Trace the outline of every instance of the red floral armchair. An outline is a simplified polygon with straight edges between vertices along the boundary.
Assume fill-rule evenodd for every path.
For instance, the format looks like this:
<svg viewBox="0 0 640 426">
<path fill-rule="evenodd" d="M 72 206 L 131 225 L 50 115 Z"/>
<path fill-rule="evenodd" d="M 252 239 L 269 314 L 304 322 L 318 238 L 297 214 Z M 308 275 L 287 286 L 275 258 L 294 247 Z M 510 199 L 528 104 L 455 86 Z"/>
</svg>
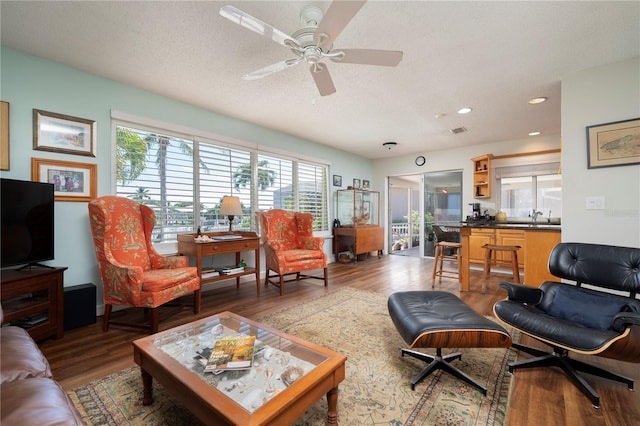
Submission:
<svg viewBox="0 0 640 426">
<path fill-rule="evenodd" d="M 189 267 L 187 257 L 164 257 L 157 253 L 151 243 L 151 236 L 155 223 L 155 215 L 151 208 L 126 198 L 113 196 L 104 196 L 91 201 L 88 206 L 90 223 L 103 289 L 105 309 L 102 329 L 107 332 L 109 324 L 148 328 L 153 333 L 157 333 L 159 317 L 158 307 L 166 303 L 193 292 L 194 296 L 194 314 L 200 311 L 200 281 L 196 267 Z M 113 305 L 126 305 L 147 308 L 150 313 L 149 325 L 118 322 L 110 320 Z"/>
<path fill-rule="evenodd" d="M 284 295 L 284 286 L 286 282 L 309 278 L 324 279 L 324 286 L 328 286 L 327 267 L 327 256 L 323 249 L 324 240 L 320 237 L 314 237 L 312 227 L 314 216 L 308 213 L 291 212 L 279 209 L 274 209 L 261 213 L 261 236 L 264 248 L 266 265 L 265 287 L 270 283 L 280 288 L 280 295 Z M 301 272 L 323 268 L 323 277 L 301 274 Z M 294 279 L 285 280 L 285 275 L 296 274 Z M 270 278 L 270 271 L 275 272 L 277 281 Z"/>
</svg>

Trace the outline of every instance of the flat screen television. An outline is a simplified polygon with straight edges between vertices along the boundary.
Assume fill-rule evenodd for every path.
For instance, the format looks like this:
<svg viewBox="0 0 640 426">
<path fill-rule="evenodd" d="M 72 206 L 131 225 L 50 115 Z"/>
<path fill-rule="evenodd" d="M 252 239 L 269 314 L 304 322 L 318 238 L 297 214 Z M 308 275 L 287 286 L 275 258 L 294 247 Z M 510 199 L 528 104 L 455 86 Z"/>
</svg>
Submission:
<svg viewBox="0 0 640 426">
<path fill-rule="evenodd" d="M 36 265 L 40 262 L 54 259 L 54 184 L 0 178 L 0 237 L 1 243 L 0 250 L 0 267 L 4 268 L 9 266 L 22 265 L 29 266 Z"/>
</svg>

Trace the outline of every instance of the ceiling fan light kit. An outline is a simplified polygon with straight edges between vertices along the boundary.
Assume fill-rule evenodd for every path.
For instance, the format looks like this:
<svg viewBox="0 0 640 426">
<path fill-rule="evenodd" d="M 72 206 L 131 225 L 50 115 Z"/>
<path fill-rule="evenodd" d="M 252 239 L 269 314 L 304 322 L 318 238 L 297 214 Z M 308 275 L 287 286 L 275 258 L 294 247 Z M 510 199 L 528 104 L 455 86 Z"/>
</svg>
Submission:
<svg viewBox="0 0 640 426">
<path fill-rule="evenodd" d="M 323 60 L 327 58 L 334 62 L 383 66 L 397 66 L 402 59 L 403 52 L 399 51 L 364 49 L 341 49 L 333 50 L 333 42 L 367 1 L 333 1 L 325 13 L 318 6 L 308 5 L 303 8 L 300 15 L 300 21 L 303 27 L 294 32 L 291 36 L 256 18 L 232 6 L 225 6 L 220 9 L 220 15 L 230 21 L 284 46 L 289 48 L 296 57 L 288 59 L 247 74 L 241 77 L 246 80 L 257 80 L 296 65 L 303 61 L 310 65 L 310 72 L 321 96 L 325 96 L 335 93 L 336 89 L 328 69 Z"/>
</svg>

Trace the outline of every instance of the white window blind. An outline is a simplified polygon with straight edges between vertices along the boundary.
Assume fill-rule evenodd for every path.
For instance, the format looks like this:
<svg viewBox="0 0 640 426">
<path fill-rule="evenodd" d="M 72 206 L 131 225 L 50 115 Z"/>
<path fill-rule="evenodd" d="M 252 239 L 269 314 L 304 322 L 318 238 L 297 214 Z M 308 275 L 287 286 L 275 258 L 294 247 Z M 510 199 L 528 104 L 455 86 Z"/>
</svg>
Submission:
<svg viewBox="0 0 640 426">
<path fill-rule="evenodd" d="M 295 195 L 293 184 L 293 161 L 259 153 L 257 157 L 257 173 L 258 189 L 257 194 L 258 210 L 265 211 L 273 208 L 277 208 L 292 211 L 296 209 Z"/>
<path fill-rule="evenodd" d="M 328 165 L 303 162 L 275 153 L 259 153 L 243 144 L 235 146 L 231 143 L 187 136 L 182 133 L 156 129 L 147 126 L 115 121 L 116 141 L 116 194 L 136 200 L 153 208 L 157 216 L 157 223 L 153 235 L 153 242 L 175 242 L 177 233 L 194 232 L 198 225 L 204 231 L 223 231 L 228 229 L 227 218 L 218 214 L 223 195 L 239 196 L 244 214 L 234 219 L 234 229 L 243 230 L 258 229 L 254 221 L 253 211 L 276 208 L 305 211 L 315 214 L 314 231 L 329 231 L 328 218 L 327 183 Z"/>
<path fill-rule="evenodd" d="M 190 231 L 194 226 L 193 165 L 193 141 L 164 134 L 122 127 L 118 126 L 116 130 L 119 142 L 117 149 L 117 195 L 128 197 L 151 207 L 155 211 L 157 223 L 152 236 L 154 242 L 176 239 L 176 233 Z"/>
<path fill-rule="evenodd" d="M 327 171 L 325 167 L 299 162 L 296 176 L 298 177 L 297 185 L 298 191 L 299 211 L 313 214 L 314 218 L 314 231 L 327 229 L 328 225 L 328 212 L 326 195 L 327 193 Z"/>
</svg>

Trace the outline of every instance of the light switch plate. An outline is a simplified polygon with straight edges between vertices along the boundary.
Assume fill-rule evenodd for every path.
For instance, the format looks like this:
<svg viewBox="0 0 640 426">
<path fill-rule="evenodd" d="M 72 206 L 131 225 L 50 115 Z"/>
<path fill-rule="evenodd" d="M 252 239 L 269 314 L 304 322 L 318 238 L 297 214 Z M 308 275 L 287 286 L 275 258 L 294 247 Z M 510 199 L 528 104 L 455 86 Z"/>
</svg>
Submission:
<svg viewBox="0 0 640 426">
<path fill-rule="evenodd" d="M 605 208 L 605 197 L 603 196 L 587 196 L 586 199 L 586 209 L 589 210 L 601 210 Z"/>
</svg>

